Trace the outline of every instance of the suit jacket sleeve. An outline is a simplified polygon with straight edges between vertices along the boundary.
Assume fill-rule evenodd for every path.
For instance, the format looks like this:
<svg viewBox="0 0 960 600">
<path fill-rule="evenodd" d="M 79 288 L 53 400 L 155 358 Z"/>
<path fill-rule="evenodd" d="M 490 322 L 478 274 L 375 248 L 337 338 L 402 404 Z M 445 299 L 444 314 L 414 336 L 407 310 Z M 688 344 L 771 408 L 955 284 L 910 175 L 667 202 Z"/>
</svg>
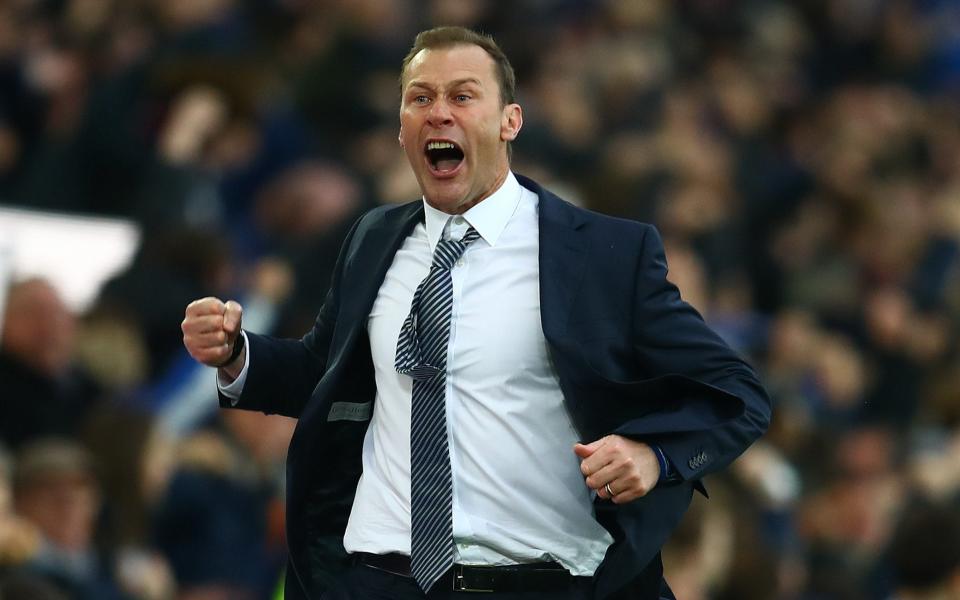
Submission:
<svg viewBox="0 0 960 600">
<path fill-rule="evenodd" d="M 636 281 L 633 322 L 633 342 L 636 359 L 642 370 L 649 373 L 678 375 L 692 384 L 685 389 L 682 402 L 700 412 L 710 411 L 734 398 L 742 404 L 742 409 L 722 416 L 708 427 L 684 426 L 673 432 L 660 432 L 651 436 L 643 418 L 625 423 L 615 432 L 656 442 L 684 480 L 696 479 L 727 466 L 767 429 L 771 414 L 770 401 L 752 368 L 706 325 L 695 309 L 681 299 L 678 288 L 666 279 L 668 270 L 662 242 L 655 228 L 648 226 L 644 236 Z M 661 402 L 670 402 L 679 398 L 662 398 Z"/>
<path fill-rule="evenodd" d="M 250 362 L 247 378 L 240 398 L 235 402 L 220 394 L 220 407 L 252 410 L 298 418 L 316 386 L 326 369 L 330 346 L 337 320 L 340 304 L 340 281 L 343 275 L 345 257 L 354 240 L 361 218 L 349 231 L 341 248 L 326 298 L 311 330 L 300 340 L 279 338 L 247 332 L 249 344 Z"/>
</svg>

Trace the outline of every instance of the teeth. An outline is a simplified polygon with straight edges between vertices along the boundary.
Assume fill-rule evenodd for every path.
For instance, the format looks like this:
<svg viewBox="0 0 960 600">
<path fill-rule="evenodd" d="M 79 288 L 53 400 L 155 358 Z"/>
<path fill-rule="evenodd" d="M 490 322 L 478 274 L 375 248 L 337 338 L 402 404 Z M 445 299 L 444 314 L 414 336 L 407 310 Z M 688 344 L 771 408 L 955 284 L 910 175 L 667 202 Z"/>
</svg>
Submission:
<svg viewBox="0 0 960 600">
<path fill-rule="evenodd" d="M 450 142 L 430 142 L 427 146 L 427 150 L 455 149 L 456 146 Z"/>
</svg>

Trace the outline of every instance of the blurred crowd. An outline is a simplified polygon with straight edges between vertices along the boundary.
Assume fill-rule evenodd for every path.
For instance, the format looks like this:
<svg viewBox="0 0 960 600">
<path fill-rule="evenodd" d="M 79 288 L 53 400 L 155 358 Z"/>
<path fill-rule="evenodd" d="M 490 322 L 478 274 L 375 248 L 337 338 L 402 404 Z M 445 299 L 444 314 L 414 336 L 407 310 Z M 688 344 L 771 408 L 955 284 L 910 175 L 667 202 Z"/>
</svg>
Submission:
<svg viewBox="0 0 960 600">
<path fill-rule="evenodd" d="M 513 167 L 584 207 L 657 224 L 664 236 L 672 279 L 712 326 L 756 365 L 776 404 L 770 433 L 723 474 L 709 478 L 710 501 L 698 498 L 664 553 L 666 575 L 680 600 L 960 599 L 960 154 L 960 4 L 952 0 L 517 0 L 507 4 L 490 0 L 6 0 L 0 4 L 0 203 L 26 208 L 123 217 L 139 223 L 144 238 L 131 267 L 106 283 L 92 309 L 75 315 L 44 278 L 17 279 L 8 292 L 0 355 L 0 599 L 244 600 L 272 597 L 283 575 L 283 458 L 293 425 L 287 418 L 217 412 L 213 374 L 193 365 L 181 347 L 179 326 L 186 303 L 207 294 L 244 301 L 246 327 L 296 337 L 309 327 L 325 292 L 340 241 L 356 216 L 373 205 L 414 200 L 419 192 L 397 143 L 399 64 L 417 31 L 437 24 L 463 24 L 493 34 L 514 63 L 526 124 L 513 150 Z"/>
</svg>

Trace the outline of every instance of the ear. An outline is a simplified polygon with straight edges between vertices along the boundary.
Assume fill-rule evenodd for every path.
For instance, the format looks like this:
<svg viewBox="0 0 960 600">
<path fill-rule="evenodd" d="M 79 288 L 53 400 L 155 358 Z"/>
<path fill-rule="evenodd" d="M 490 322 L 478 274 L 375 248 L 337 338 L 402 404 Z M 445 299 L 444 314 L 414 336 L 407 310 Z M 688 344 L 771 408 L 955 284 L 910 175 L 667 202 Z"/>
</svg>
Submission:
<svg viewBox="0 0 960 600">
<path fill-rule="evenodd" d="M 509 142 L 514 140 L 518 135 L 523 123 L 522 110 L 519 104 L 514 103 L 507 105 L 503 108 L 500 131 L 500 137 L 501 141 Z"/>
<path fill-rule="evenodd" d="M 403 133 L 403 127 L 401 123 L 401 125 L 398 134 L 398 141 L 401 148 L 404 148 Z"/>
</svg>

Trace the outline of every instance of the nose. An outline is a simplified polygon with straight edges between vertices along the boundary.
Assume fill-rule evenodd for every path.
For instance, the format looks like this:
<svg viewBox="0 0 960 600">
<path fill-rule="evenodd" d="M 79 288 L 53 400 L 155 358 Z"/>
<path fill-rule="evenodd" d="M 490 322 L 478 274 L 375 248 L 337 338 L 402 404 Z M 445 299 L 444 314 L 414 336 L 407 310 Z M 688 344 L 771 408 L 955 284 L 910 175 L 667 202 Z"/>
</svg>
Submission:
<svg viewBox="0 0 960 600">
<path fill-rule="evenodd" d="M 434 127 L 440 127 L 452 124 L 452 114 L 446 101 L 442 97 L 437 99 L 430 106 L 427 118 L 429 124 Z"/>
</svg>

